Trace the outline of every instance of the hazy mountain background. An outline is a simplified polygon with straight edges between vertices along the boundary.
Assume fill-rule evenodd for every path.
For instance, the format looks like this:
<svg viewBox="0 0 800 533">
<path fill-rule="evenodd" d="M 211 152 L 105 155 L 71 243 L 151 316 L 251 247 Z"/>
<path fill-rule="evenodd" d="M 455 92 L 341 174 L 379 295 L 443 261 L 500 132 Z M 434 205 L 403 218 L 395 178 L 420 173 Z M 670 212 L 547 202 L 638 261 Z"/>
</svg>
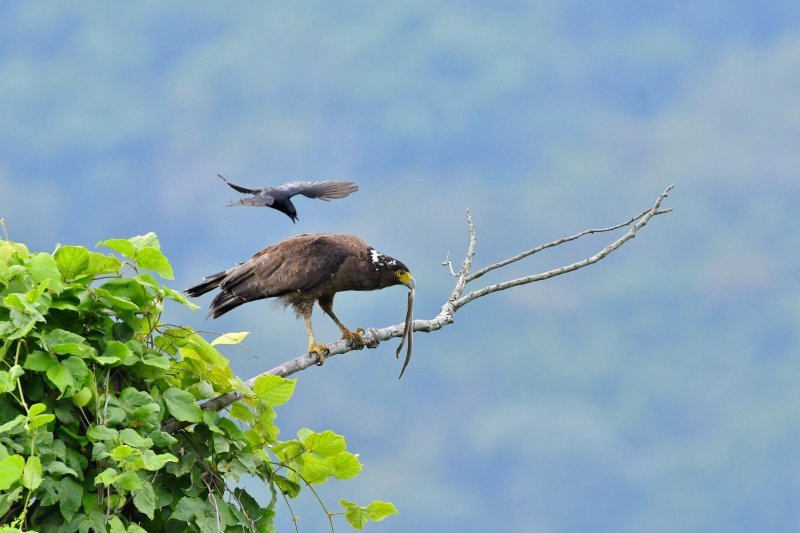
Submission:
<svg viewBox="0 0 800 533">
<path fill-rule="evenodd" d="M 279 412 L 279 424 L 288 436 L 304 425 L 341 432 L 366 465 L 359 479 L 320 487 L 333 508 L 337 498 L 392 500 L 402 513 L 368 529 L 381 532 L 788 531 L 800 529 L 800 232 L 800 2 L 731 0 L 691 3 L 618 0 L 507 2 L 139 2 L 131 3 L 3 2 L 0 7 L 0 207 L 12 239 L 49 252 L 57 243 L 93 246 L 99 240 L 156 231 L 174 267 L 177 289 L 246 258 L 266 245 L 303 231 L 352 232 L 410 265 L 418 283 L 417 317 L 432 318 L 451 289 L 452 279 L 440 263 L 448 252 L 460 262 L 468 240 L 463 213 L 471 208 L 479 234 L 478 266 L 581 229 L 615 224 L 643 210 L 672 182 L 678 186 L 667 204 L 676 211 L 653 220 L 635 240 L 600 264 L 571 275 L 482 299 L 459 312 L 456 323 L 436 334 L 416 336 L 414 360 L 401 381 L 393 343 L 338 358 L 301 374 L 294 399 Z M 248 377 L 302 352 L 306 342 L 302 322 L 268 304 L 250 304 L 214 322 L 173 308 L 167 318 L 213 332 L 251 330 L 246 349 L 227 350 L 239 375 Z M 346 179 L 360 183 L 359 193 L 328 204 L 300 198 L 298 225 L 276 211 L 223 207 L 238 196 L 214 176 L 220 172 L 242 185 L 269 185 L 292 179 Z M 400 288 L 337 297 L 338 314 L 348 326 L 381 326 L 402 321 L 406 295 Z M 609 239 L 605 236 L 532 258 L 487 281 L 536 272 L 592 254 Z M 302 531 L 321 531 L 327 522 L 309 493 L 295 505 Z M 339 330 L 317 310 L 315 323 L 320 341 L 337 338 Z M 281 531 L 291 530 L 288 510 L 279 505 Z"/>
</svg>

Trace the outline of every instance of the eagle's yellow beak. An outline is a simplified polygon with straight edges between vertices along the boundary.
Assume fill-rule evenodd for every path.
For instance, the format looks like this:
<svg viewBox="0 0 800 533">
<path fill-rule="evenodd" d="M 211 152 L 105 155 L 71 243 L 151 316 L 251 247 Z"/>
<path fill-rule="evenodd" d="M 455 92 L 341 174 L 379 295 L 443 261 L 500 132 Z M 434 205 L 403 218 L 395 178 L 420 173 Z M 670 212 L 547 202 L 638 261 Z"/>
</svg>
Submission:
<svg viewBox="0 0 800 533">
<path fill-rule="evenodd" d="M 415 289 L 415 281 L 409 272 L 403 270 L 397 272 L 397 277 L 400 282 L 411 289 Z"/>
</svg>

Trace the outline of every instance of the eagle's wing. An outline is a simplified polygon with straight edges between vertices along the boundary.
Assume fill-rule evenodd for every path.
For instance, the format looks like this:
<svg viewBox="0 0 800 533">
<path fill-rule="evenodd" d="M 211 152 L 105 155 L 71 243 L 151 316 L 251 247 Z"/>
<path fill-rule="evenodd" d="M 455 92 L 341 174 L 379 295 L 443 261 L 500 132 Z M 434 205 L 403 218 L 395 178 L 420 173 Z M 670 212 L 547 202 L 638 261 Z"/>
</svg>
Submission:
<svg viewBox="0 0 800 533">
<path fill-rule="evenodd" d="M 285 191 L 289 197 L 300 194 L 310 198 L 315 198 L 327 201 L 331 199 L 336 199 L 343 198 L 358 190 L 358 186 L 351 182 L 327 180 L 314 182 L 304 181 L 295 181 L 284 184 L 277 188 L 278 190 Z"/>
<path fill-rule="evenodd" d="M 280 296 L 293 292 L 300 292 L 310 290 L 335 276 L 348 255 L 346 250 L 333 241 L 317 235 L 300 235 L 264 249 L 248 261 L 233 270 L 220 285 L 222 293 L 229 293 L 245 301 Z"/>
</svg>

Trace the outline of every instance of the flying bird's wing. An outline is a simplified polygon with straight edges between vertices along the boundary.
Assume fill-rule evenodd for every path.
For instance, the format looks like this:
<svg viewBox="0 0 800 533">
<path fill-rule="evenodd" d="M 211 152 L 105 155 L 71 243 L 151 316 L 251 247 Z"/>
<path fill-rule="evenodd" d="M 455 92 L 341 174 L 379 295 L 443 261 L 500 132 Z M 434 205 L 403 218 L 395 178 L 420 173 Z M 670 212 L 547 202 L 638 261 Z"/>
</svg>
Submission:
<svg viewBox="0 0 800 533">
<path fill-rule="evenodd" d="M 300 194 L 310 198 L 315 198 L 327 201 L 331 199 L 336 199 L 343 198 L 358 190 L 358 186 L 351 182 L 326 180 L 317 182 L 299 181 L 295 181 L 284 184 L 277 188 L 278 190 L 285 191 L 289 197 Z"/>
<path fill-rule="evenodd" d="M 260 190 L 255 190 L 256 196 L 242 198 L 227 205 L 228 207 L 238 205 L 253 206 L 255 207 L 272 206 L 275 200 L 273 196 L 265 193 L 260 193 Z"/>
<path fill-rule="evenodd" d="M 234 184 L 230 182 L 220 174 L 218 175 L 221 179 L 232 188 L 237 191 L 241 193 L 248 194 L 256 194 L 257 190 L 250 189 Z"/>
</svg>

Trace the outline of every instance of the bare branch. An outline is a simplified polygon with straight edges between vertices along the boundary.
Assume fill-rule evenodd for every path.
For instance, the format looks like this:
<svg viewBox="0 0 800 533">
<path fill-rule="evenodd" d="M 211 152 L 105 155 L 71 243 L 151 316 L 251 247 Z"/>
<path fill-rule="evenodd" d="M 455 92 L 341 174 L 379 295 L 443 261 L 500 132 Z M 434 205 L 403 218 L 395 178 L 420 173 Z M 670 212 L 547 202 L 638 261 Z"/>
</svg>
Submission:
<svg viewBox="0 0 800 533">
<path fill-rule="evenodd" d="M 448 257 L 442 265 L 450 264 L 452 274 L 457 276 L 456 284 L 449 298 L 442 306 L 438 315 L 430 320 L 413 320 L 413 332 L 430 332 L 438 330 L 454 321 L 454 316 L 457 310 L 482 296 L 521 285 L 555 277 L 596 263 L 618 249 L 629 240 L 655 216 L 667 213 L 672 209 L 661 209 L 661 205 L 674 186 L 670 186 L 660 195 L 649 209 L 625 222 L 607 228 L 589 229 L 569 237 L 565 237 L 537 247 L 479 270 L 475 274 L 470 274 L 473 258 L 476 251 L 477 236 L 470 212 L 467 210 L 467 221 L 470 239 L 465 258 L 458 273 L 454 273 Z M 591 233 L 607 232 L 629 226 L 636 223 L 621 237 L 586 259 L 545 272 L 501 282 L 462 295 L 468 283 L 488 272 L 497 269 L 540 251 L 574 240 Z M 259 377 L 269 375 L 285 377 L 315 365 L 319 361 L 316 355 L 303 354 L 248 380 L 246 384 L 251 387 Z M 400 323 L 382 328 L 369 328 L 362 336 L 368 348 L 375 348 L 382 342 L 403 335 L 404 323 Z M 210 411 L 219 411 L 244 397 L 241 393 L 231 392 L 204 402 L 200 408 Z M 328 345 L 329 353 L 325 361 L 336 355 L 343 354 L 362 347 L 348 340 L 339 340 Z M 162 426 L 162 431 L 172 433 L 190 424 L 169 418 Z"/>
</svg>

